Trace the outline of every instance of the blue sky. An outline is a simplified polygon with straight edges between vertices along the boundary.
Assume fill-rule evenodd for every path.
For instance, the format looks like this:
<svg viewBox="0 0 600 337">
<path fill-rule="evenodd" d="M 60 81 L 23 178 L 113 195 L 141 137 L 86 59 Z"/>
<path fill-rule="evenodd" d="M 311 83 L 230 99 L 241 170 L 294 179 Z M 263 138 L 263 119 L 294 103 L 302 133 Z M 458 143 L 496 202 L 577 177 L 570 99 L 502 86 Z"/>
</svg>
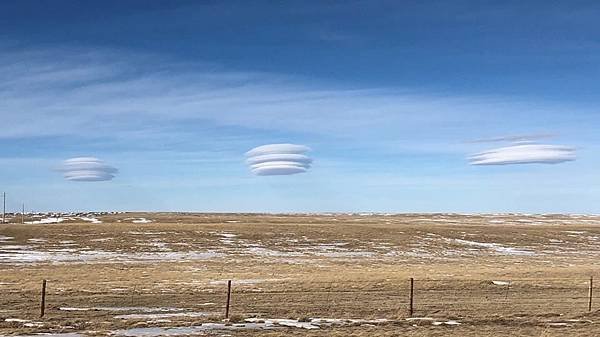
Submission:
<svg viewBox="0 0 600 337">
<path fill-rule="evenodd" d="M 251 212 L 549 212 L 600 213 L 600 180 L 598 176 L 600 142 L 598 82 L 600 75 L 600 4 L 588 2 L 347 1 L 163 1 L 5 1 L 0 4 L 0 114 L 3 126 L 0 132 L 0 188 L 9 194 L 8 209 L 17 210 L 24 201 L 30 210 L 137 210 Z M 554 135 L 539 142 L 576 148 L 577 160 L 564 163 L 490 166 L 469 166 L 470 154 L 506 146 L 511 142 L 473 142 L 480 139 L 539 134 Z M 291 143 L 309 145 L 314 162 L 308 173 L 286 176 L 253 176 L 244 163 L 244 153 L 255 146 L 271 143 Z M 95 156 L 120 169 L 114 181 L 94 182 L 67 182 L 57 170 L 63 160 L 81 156 Z"/>
</svg>

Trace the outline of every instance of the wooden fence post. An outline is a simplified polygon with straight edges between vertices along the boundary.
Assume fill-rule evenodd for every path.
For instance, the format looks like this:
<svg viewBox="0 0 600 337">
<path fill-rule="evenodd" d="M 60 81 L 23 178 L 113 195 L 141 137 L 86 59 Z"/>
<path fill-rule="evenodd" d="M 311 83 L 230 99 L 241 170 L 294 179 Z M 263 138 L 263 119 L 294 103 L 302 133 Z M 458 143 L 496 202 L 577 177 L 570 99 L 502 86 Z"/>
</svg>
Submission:
<svg viewBox="0 0 600 337">
<path fill-rule="evenodd" d="M 590 277 L 589 290 L 589 296 L 588 311 L 592 311 L 593 292 L 593 276 Z"/>
<path fill-rule="evenodd" d="M 413 304 L 414 304 L 413 298 L 414 292 L 414 278 L 410 278 L 410 285 L 409 304 L 409 317 L 412 317 L 414 312 Z"/>
<path fill-rule="evenodd" d="M 229 317 L 230 306 L 231 296 L 231 287 L 232 281 L 230 280 L 228 280 L 227 300 L 226 305 L 225 318 L 228 319 Z"/>
<path fill-rule="evenodd" d="M 41 317 L 43 317 L 45 313 L 45 306 L 46 288 L 46 280 L 44 279 L 42 283 L 41 299 L 40 316 Z"/>
</svg>

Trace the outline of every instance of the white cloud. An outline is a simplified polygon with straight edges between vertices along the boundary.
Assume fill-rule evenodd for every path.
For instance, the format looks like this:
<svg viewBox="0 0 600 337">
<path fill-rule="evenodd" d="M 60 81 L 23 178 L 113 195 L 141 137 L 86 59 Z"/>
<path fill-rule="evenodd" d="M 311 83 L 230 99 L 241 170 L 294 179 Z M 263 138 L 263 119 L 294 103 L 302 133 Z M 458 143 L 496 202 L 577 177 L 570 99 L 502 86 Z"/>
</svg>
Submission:
<svg viewBox="0 0 600 337">
<path fill-rule="evenodd" d="M 541 134 L 534 134 L 514 135 L 497 137 L 489 138 L 484 138 L 470 141 L 467 143 L 483 143 L 504 142 L 521 142 L 534 141 L 544 139 L 553 138 L 558 135 L 547 133 L 543 133 L 545 134 L 539 133 Z"/>
<path fill-rule="evenodd" d="M 245 153 L 247 157 L 252 157 L 266 155 L 274 155 L 297 154 L 302 154 L 311 151 L 309 147 L 303 145 L 289 144 L 269 144 L 267 145 L 259 146 L 252 149 Z"/>
<path fill-rule="evenodd" d="M 180 154 L 181 162 L 191 163 L 191 159 L 217 155 L 215 159 L 239 162 L 239 150 L 266 140 L 261 135 L 291 135 L 300 142 L 307 141 L 324 150 L 350 158 L 360 151 L 373 156 L 392 154 L 406 156 L 423 155 L 464 155 L 469 145 L 457 143 L 458 139 L 477 139 L 483 131 L 530 130 L 540 125 L 553 125 L 560 133 L 592 133 L 594 123 L 584 114 L 575 122 L 564 110 L 582 110 L 577 107 L 526 101 L 513 97 L 474 96 L 407 90 L 400 88 L 378 88 L 356 89 L 352 83 L 322 82 L 314 78 L 289 77 L 271 73 L 235 72 L 214 65 L 186 63 L 161 55 L 138 54 L 99 48 L 87 49 L 58 48 L 28 52 L 7 50 L 0 55 L 0 82 L 0 114 L 4 123 L 12 127 L 0 130 L 0 140 L 52 137 L 71 139 L 72 152 L 90 151 L 89 143 L 105 151 L 114 148 L 124 151 L 122 161 L 138 161 L 151 155 Z M 280 170 L 262 168 L 258 172 L 304 172 L 306 167 L 295 165 Z M 203 156 L 190 156 L 188 152 L 203 149 Z M 350 170 L 351 165 L 340 164 L 337 170 Z M 522 111 L 529 111 L 528 118 L 517 118 Z M 369 162 L 374 166 L 386 166 L 381 162 Z"/>
<path fill-rule="evenodd" d="M 572 161 L 576 159 L 576 153 L 574 148 L 565 146 L 553 145 L 519 143 L 510 146 L 494 149 L 476 154 L 469 157 L 470 165 L 496 165 L 527 164 L 538 163 L 545 164 L 554 164 L 568 161 Z"/>
<path fill-rule="evenodd" d="M 164 57 L 97 49 L 52 49 L 33 52 L 7 52 L 0 55 L 0 77 L 7 79 L 0 84 L 0 108 L 4 123 L 12 127 L 0 132 L 0 138 L 14 138 L 48 136 L 84 136 L 109 134 L 114 137 L 130 138 L 132 133 L 131 123 L 142 124 L 140 130 L 159 134 L 170 124 L 190 125 L 193 121 L 203 121 L 220 128 L 232 126 L 255 130 L 272 130 L 322 135 L 350 139 L 391 139 L 402 133 L 407 139 L 414 135 L 440 137 L 439 128 L 455 133 L 467 120 L 470 125 L 494 124 L 506 119 L 511 113 L 526 110 L 543 115 L 546 123 L 551 115 L 556 119 L 564 118 L 563 110 L 538 104 L 516 103 L 502 97 L 476 97 L 417 92 L 400 89 L 349 89 L 345 86 L 273 74 L 250 72 L 233 72 L 205 64 L 182 64 Z M 94 125 L 94 133 L 89 132 L 89 125 Z M 483 108 L 487 111 L 486 115 L 479 113 Z"/>
<path fill-rule="evenodd" d="M 257 147 L 252 149 L 246 153 L 247 158 L 246 162 L 249 166 L 252 173 L 259 176 L 278 175 L 288 175 L 306 172 L 311 167 L 312 159 L 304 154 L 310 150 L 307 146 L 292 144 L 270 144 Z"/>
<path fill-rule="evenodd" d="M 94 181 L 105 181 L 112 180 L 118 171 L 117 169 L 107 164 L 101 160 L 93 157 L 79 157 L 73 158 L 64 161 L 60 169 L 63 173 L 65 179 L 71 181 L 93 182 Z"/>
</svg>

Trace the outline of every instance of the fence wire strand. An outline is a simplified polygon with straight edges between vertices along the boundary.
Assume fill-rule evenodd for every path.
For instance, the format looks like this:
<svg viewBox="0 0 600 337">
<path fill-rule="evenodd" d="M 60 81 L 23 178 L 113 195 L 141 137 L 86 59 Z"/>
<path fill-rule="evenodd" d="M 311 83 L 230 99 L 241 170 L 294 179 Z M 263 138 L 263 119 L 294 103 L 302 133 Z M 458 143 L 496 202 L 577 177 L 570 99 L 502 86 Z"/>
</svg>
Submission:
<svg viewBox="0 0 600 337">
<path fill-rule="evenodd" d="M 438 314 L 458 314 L 476 316 L 526 312 L 539 314 L 561 312 L 567 313 L 586 312 L 591 299 L 590 280 L 581 278 L 529 279 L 518 279 L 499 281 L 480 279 L 414 279 L 414 311 L 415 315 Z M 233 280 L 232 301 L 232 310 L 238 313 L 264 313 L 283 317 L 295 314 L 303 314 L 323 317 L 342 314 L 349 317 L 368 314 L 383 316 L 406 315 L 410 302 L 410 280 L 330 280 L 326 281 L 312 280 L 304 282 L 297 280 L 285 280 L 250 284 Z M 46 294 L 49 310 L 61 310 L 61 308 L 154 306 L 209 310 L 220 313 L 225 305 L 227 285 L 217 281 L 206 280 L 185 286 L 175 283 L 170 288 L 168 282 L 153 285 L 143 284 L 124 284 L 103 282 L 96 288 L 78 288 L 73 284 L 58 284 L 49 280 Z M 36 307 L 40 296 L 40 287 L 30 282 L 24 284 L 0 284 L 0 309 L 12 310 L 16 307 Z"/>
</svg>

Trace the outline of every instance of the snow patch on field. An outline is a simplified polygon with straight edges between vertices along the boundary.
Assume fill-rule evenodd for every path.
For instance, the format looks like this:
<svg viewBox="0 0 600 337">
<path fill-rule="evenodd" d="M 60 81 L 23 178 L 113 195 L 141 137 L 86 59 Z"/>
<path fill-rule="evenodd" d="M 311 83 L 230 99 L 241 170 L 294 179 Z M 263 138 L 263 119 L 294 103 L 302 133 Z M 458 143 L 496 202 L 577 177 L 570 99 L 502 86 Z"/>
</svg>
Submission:
<svg viewBox="0 0 600 337">
<path fill-rule="evenodd" d="M 34 238 L 32 238 L 27 240 L 28 242 L 37 243 L 44 243 L 49 241 L 46 239 Z"/>
<path fill-rule="evenodd" d="M 197 251 L 181 252 L 150 252 L 128 253 L 122 253 L 106 251 L 70 251 L 46 251 L 24 250 L 10 250 L 2 249 L 0 252 L 0 264 L 51 263 L 61 263 L 76 262 L 87 263 L 94 262 L 98 263 L 111 262 L 141 262 L 164 261 L 182 261 L 205 260 L 224 256 L 224 254 L 212 251 L 207 251 L 201 252 Z"/>
<path fill-rule="evenodd" d="M 84 337 L 84 335 L 74 332 L 61 332 L 53 333 L 43 332 L 39 332 L 31 335 L 17 335 L 14 337 Z"/>
<path fill-rule="evenodd" d="M 461 323 L 455 320 L 439 320 L 429 317 L 414 317 L 410 318 L 406 318 L 405 320 L 410 322 L 414 322 L 421 323 L 426 322 L 434 326 L 439 326 L 443 325 L 454 326 L 460 325 Z"/>
<path fill-rule="evenodd" d="M 435 326 L 444 325 L 446 325 L 453 326 L 462 324 L 454 320 L 450 320 L 446 321 L 436 321 L 431 324 Z"/>
<path fill-rule="evenodd" d="M 181 308 L 167 307 L 60 307 L 59 310 L 64 311 L 104 311 L 115 312 L 130 311 L 150 313 L 163 312 L 168 312 L 181 311 L 185 310 Z"/>
<path fill-rule="evenodd" d="M 0 243 L 6 242 L 10 240 L 12 240 L 15 238 L 13 237 L 0 235 Z"/>
<path fill-rule="evenodd" d="M 463 245 L 472 246 L 491 249 L 501 254 L 506 255 L 535 255 L 535 253 L 531 251 L 523 249 L 520 249 L 512 247 L 503 246 L 499 244 L 495 243 L 485 243 L 479 242 L 460 239 L 454 239 L 454 241 Z"/>
<path fill-rule="evenodd" d="M 335 252 L 316 252 L 315 255 L 320 256 L 334 258 L 367 258 L 372 257 L 377 253 L 366 251 L 337 251 Z"/>
<path fill-rule="evenodd" d="M 217 233 L 217 235 L 227 238 L 233 238 L 237 237 L 237 235 L 232 233 Z"/>
<path fill-rule="evenodd" d="M 245 253 L 249 255 L 253 255 L 265 257 L 287 257 L 302 256 L 303 254 L 299 252 L 286 252 L 274 250 L 262 247 L 249 247 L 244 250 L 244 254 Z"/>
<path fill-rule="evenodd" d="M 115 319 L 122 319 L 126 320 L 131 319 L 135 320 L 146 319 L 161 319 L 177 317 L 205 317 L 211 315 L 210 313 L 202 312 L 180 312 L 178 313 L 163 313 L 133 314 L 127 314 L 114 316 Z"/>
<path fill-rule="evenodd" d="M 4 321 L 8 323 L 18 323 L 22 324 L 23 327 L 34 328 L 39 328 L 44 326 L 44 323 L 42 322 L 16 318 L 8 318 L 4 320 Z"/>
<path fill-rule="evenodd" d="M 241 330 L 252 330 L 269 329 L 263 324 L 255 324 L 251 323 L 243 324 L 237 324 L 227 325 L 223 323 L 203 323 L 202 325 L 187 327 L 175 327 L 165 328 L 161 327 L 139 328 L 126 329 L 114 331 L 114 336 L 141 337 L 177 336 L 185 336 L 202 334 L 207 331 Z"/>
<path fill-rule="evenodd" d="M 29 221 L 24 222 L 27 224 L 45 224 L 60 223 L 66 220 L 64 219 L 66 218 L 58 217 L 49 217 L 47 218 L 43 218 L 39 220 Z"/>
<path fill-rule="evenodd" d="M 3 321 L 7 322 L 18 323 L 22 323 L 29 322 L 30 320 L 15 318 L 7 318 Z"/>
<path fill-rule="evenodd" d="M 103 222 L 94 217 L 80 217 L 79 219 L 83 221 L 89 222 L 94 224 L 98 224 Z"/>
<path fill-rule="evenodd" d="M 114 335 L 118 336 L 137 337 L 179 336 L 198 335 L 208 331 L 262 330 L 269 330 L 285 328 L 293 328 L 311 330 L 319 329 L 322 327 L 328 327 L 336 325 L 361 324 L 380 324 L 388 321 L 384 319 L 369 320 L 361 319 L 341 319 L 313 318 L 305 322 L 301 322 L 294 319 L 273 319 L 249 318 L 243 323 L 226 324 L 222 323 L 203 323 L 199 325 L 187 327 L 160 327 L 138 328 L 127 329 L 114 331 Z"/>
<path fill-rule="evenodd" d="M 297 320 L 291 319 L 269 319 L 264 321 L 265 325 L 273 326 L 277 325 L 287 327 L 292 327 L 310 330 L 319 329 L 319 325 L 313 324 L 312 320 L 308 322 L 301 322 Z M 250 319 L 245 321 L 252 323 L 254 319 Z"/>
</svg>

